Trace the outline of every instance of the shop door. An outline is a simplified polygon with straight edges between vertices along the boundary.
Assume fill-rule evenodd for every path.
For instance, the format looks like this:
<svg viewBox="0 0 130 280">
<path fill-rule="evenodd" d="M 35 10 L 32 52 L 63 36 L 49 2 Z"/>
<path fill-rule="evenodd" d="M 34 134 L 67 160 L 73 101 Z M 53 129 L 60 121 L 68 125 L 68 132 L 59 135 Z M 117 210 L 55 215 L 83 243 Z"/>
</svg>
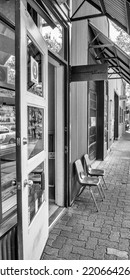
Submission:
<svg viewBox="0 0 130 280">
<path fill-rule="evenodd" d="M 16 15 L 16 132 L 17 175 L 18 203 L 18 247 L 19 259 L 40 259 L 44 247 L 48 236 L 48 114 L 47 87 L 48 81 L 47 72 L 48 74 L 47 47 L 38 29 L 21 1 L 16 1 L 17 14 Z"/>
</svg>

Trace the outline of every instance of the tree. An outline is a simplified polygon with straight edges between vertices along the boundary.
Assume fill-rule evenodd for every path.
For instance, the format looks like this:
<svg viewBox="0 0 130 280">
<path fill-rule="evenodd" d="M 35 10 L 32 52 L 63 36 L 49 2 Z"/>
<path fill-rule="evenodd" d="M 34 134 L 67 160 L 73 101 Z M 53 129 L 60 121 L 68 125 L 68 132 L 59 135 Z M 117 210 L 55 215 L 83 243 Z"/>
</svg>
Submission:
<svg viewBox="0 0 130 280">
<path fill-rule="evenodd" d="M 113 22 L 112 24 L 114 27 L 118 32 L 118 34 L 116 38 L 115 43 L 124 51 L 129 55 L 130 55 L 130 36 L 122 29 L 115 24 Z"/>
</svg>

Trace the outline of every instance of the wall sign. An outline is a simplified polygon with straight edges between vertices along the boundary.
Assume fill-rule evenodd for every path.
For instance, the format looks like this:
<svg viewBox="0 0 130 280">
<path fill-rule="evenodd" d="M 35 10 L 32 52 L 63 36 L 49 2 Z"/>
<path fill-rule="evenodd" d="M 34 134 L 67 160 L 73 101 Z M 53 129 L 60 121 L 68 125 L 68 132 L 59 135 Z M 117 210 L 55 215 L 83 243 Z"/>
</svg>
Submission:
<svg viewBox="0 0 130 280">
<path fill-rule="evenodd" d="M 36 84 L 38 84 L 38 63 L 32 56 L 31 59 L 31 82 L 32 82 Z"/>
</svg>

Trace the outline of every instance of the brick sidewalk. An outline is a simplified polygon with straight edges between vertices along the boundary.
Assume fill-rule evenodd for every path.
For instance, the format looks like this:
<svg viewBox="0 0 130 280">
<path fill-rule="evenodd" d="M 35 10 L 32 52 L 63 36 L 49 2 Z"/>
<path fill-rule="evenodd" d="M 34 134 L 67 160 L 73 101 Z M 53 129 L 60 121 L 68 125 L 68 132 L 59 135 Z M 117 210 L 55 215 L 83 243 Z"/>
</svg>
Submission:
<svg viewBox="0 0 130 280">
<path fill-rule="evenodd" d="M 81 196 L 77 198 L 72 207 L 68 208 L 65 212 L 64 216 L 60 219 L 58 221 L 50 232 L 48 240 L 41 259 L 51 260 L 52 259 L 56 260 L 60 259 L 62 260 L 66 259 L 77 260 L 77 259 L 84 260 L 88 260 L 92 259 L 99 260 L 107 260 L 130 259 L 130 134 L 127 133 L 118 141 L 113 144 L 111 151 L 104 161 L 100 163 L 98 167 L 105 169 L 105 179 L 109 190 L 105 190 L 106 197 L 102 202 L 97 192 L 96 197 L 100 211 L 97 213 L 93 202 L 87 189 L 83 192 Z"/>
</svg>

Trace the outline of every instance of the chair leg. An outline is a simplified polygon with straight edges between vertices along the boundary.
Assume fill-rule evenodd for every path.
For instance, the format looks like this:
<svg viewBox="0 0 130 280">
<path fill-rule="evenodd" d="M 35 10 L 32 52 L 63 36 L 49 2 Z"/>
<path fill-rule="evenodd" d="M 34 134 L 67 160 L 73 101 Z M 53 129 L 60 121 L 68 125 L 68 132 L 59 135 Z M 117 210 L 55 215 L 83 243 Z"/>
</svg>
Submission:
<svg viewBox="0 0 130 280">
<path fill-rule="evenodd" d="M 82 186 L 84 187 L 80 187 L 82 188 L 80 189 L 78 194 L 77 195 L 78 198 L 84 190 L 86 186 Z"/>
<path fill-rule="evenodd" d="M 105 193 L 101 183 L 100 184 L 100 188 L 102 191 L 102 192 L 105 199 Z"/>
<path fill-rule="evenodd" d="M 102 200 L 103 202 L 103 196 L 101 192 L 101 190 L 98 184 L 97 187 Z M 101 187 L 101 184 L 100 185 Z M 104 193 L 103 192 L 103 194 L 104 194 Z"/>
<path fill-rule="evenodd" d="M 96 200 L 93 193 L 92 189 L 90 187 L 90 192 L 96 207 L 98 213 L 99 210 Z"/>
<path fill-rule="evenodd" d="M 104 177 L 102 177 L 104 184 L 106 188 L 107 189 L 108 189 L 105 181 Z"/>
</svg>

